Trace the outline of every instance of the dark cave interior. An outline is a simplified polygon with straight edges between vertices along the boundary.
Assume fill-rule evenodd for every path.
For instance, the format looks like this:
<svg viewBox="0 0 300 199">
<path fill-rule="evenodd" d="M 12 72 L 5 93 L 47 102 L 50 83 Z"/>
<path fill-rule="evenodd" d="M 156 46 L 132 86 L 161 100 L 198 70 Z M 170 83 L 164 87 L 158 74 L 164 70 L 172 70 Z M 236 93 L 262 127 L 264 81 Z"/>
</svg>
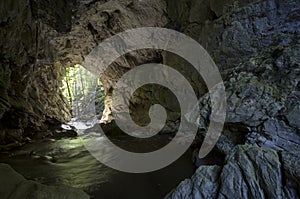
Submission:
<svg viewBox="0 0 300 199">
<path fill-rule="evenodd" d="M 300 0 L 294 0 L 131 0 L 11 0 L 0 2 L 0 137 L 0 196 L 6 198 L 152 198 L 180 199 L 196 198 L 300 198 L 300 30 Z M 200 44 L 208 53 L 220 72 L 226 90 L 226 117 L 222 132 L 212 151 L 204 158 L 199 158 L 198 153 L 205 140 L 213 109 L 212 96 L 203 76 L 184 58 L 168 50 L 145 48 L 131 51 L 119 57 L 106 67 L 104 62 L 97 62 L 97 68 L 101 73 L 96 73 L 90 65 L 86 64 L 87 58 L 96 47 L 122 32 L 143 27 L 164 28 L 182 33 Z M 170 88 L 157 84 L 147 84 L 135 90 L 127 105 L 132 121 L 143 128 L 155 119 L 150 112 L 155 104 L 161 105 L 166 113 L 166 121 L 159 133 L 150 138 L 138 138 L 128 135 L 118 125 L 112 111 L 118 108 L 113 101 L 113 94 L 121 77 L 141 65 L 150 63 L 163 64 L 171 67 L 184 76 L 194 92 L 200 112 L 196 114 L 182 112 L 182 105 Z M 198 130 L 188 149 L 167 166 L 156 171 L 141 173 L 130 173 L 111 168 L 99 161 L 98 156 L 114 161 L 122 157 L 107 154 L 111 147 L 103 136 L 122 149 L 137 154 L 150 154 L 172 142 L 183 122 Z M 87 146 L 96 140 L 102 150 L 91 152 Z M 184 142 L 192 137 L 188 129 L 184 129 L 180 139 Z M 186 91 L 178 78 L 173 79 L 181 93 Z M 158 74 L 153 77 L 157 79 L 170 78 L 169 74 Z M 120 39 L 116 51 L 121 51 L 125 42 Z M 136 74 L 136 81 L 147 79 Z M 155 163 L 145 159 L 145 165 Z M 98 133 L 99 128 L 103 130 L 102 134 Z M 187 48 L 183 44 L 179 49 Z M 186 104 L 191 108 L 195 104 Z"/>
</svg>

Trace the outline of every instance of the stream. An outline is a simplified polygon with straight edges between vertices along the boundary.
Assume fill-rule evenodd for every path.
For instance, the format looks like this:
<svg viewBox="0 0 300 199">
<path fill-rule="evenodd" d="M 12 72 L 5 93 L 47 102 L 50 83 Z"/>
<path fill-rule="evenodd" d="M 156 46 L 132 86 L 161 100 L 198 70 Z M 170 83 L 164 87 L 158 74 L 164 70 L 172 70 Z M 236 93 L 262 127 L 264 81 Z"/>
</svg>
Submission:
<svg viewBox="0 0 300 199">
<path fill-rule="evenodd" d="M 167 167 L 157 171 L 140 174 L 134 174 L 117 171 L 102 164 L 94 158 L 84 146 L 83 142 L 93 139 L 93 136 L 84 137 L 83 136 L 72 138 L 65 138 L 57 140 L 53 139 L 46 139 L 37 141 L 27 144 L 20 149 L 1 154 L 0 162 L 11 165 L 14 169 L 28 179 L 49 185 L 58 185 L 63 184 L 84 190 L 93 198 L 118 199 L 132 198 L 157 199 L 162 198 L 167 194 L 183 180 L 190 177 L 196 169 L 192 161 L 192 150 L 190 149 L 176 161 Z M 118 145 L 125 146 L 125 148 L 134 150 L 138 148 L 143 149 L 156 148 L 160 147 L 169 142 L 172 137 L 165 135 L 160 135 L 145 142 L 126 136 L 114 136 L 113 139 Z"/>
</svg>

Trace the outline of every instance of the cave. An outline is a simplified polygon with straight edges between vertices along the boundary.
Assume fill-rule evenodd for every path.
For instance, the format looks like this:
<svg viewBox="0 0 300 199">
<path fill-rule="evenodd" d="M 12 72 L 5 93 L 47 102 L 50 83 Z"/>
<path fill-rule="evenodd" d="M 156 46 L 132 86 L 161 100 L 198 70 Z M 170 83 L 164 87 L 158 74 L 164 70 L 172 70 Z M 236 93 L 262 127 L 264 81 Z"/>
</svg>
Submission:
<svg viewBox="0 0 300 199">
<path fill-rule="evenodd" d="M 122 199 L 133 198 L 153 199 L 268 198 L 300 198 L 300 4 L 299 0 L 175 0 L 11 0 L 0 2 L 0 148 L 0 198 L 20 199 L 25 198 L 93 198 Z"/>
</svg>

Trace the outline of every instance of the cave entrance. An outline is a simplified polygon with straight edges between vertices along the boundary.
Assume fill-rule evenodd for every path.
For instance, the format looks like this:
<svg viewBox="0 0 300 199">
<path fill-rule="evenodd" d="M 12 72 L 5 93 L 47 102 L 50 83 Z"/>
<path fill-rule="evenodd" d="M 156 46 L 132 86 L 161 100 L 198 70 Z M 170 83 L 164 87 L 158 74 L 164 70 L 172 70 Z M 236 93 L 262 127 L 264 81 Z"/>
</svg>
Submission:
<svg viewBox="0 0 300 199">
<path fill-rule="evenodd" d="M 103 85 L 102 84 L 98 77 L 90 73 L 87 69 L 77 63 L 76 65 L 67 68 L 65 76 L 62 80 L 62 84 L 61 91 L 64 96 L 65 96 L 69 103 L 72 108 L 72 117 L 78 119 L 88 119 L 97 116 L 97 118 L 101 118 L 104 107 L 104 98 L 105 98 Z"/>
</svg>

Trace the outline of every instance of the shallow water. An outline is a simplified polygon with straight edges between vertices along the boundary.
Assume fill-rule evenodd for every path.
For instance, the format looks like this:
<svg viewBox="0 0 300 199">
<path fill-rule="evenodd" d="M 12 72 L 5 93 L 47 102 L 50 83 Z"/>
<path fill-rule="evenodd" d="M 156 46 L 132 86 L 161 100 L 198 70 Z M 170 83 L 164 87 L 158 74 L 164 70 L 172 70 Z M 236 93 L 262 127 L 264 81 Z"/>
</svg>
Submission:
<svg viewBox="0 0 300 199">
<path fill-rule="evenodd" d="M 34 180 L 47 185 L 57 185 L 64 184 L 84 190 L 93 198 L 118 199 L 133 199 L 137 198 L 150 199 L 158 199 L 162 198 L 174 188 L 183 180 L 190 177 L 194 172 L 196 168 L 192 161 L 193 153 L 191 149 L 187 150 L 179 159 L 168 166 L 160 170 L 152 172 L 140 174 L 136 174 L 121 172 L 108 167 L 96 160 L 83 145 L 96 139 L 100 140 L 99 145 L 106 150 L 97 150 L 97 155 L 108 156 L 105 143 L 101 143 L 102 137 L 101 133 L 97 133 L 99 126 L 95 125 L 99 120 L 92 120 L 88 123 L 79 121 L 71 122 L 79 131 L 80 137 L 74 138 L 67 138 L 58 140 L 50 139 L 35 141 L 24 146 L 17 150 L 0 154 L 0 162 L 9 164 L 18 172 L 28 179 Z M 139 139 L 124 135 L 110 137 L 111 142 L 128 151 L 137 152 L 148 152 L 157 150 L 169 143 L 173 137 L 169 135 L 157 135 L 147 139 Z M 221 158 L 212 153 L 208 158 L 200 161 L 200 164 L 211 164 L 220 163 Z"/>
<path fill-rule="evenodd" d="M 125 198 L 141 198 L 148 199 L 162 198 L 178 184 L 182 180 L 191 176 L 194 172 L 195 168 L 192 162 L 192 151 L 188 151 L 178 160 L 169 166 L 161 170 L 153 172 L 141 174 L 133 174 L 117 171 L 106 166 L 97 161 L 84 147 L 83 142 L 93 138 L 85 138 L 79 137 L 71 139 L 71 138 L 56 140 L 43 140 L 28 144 L 20 149 L 8 154 L 2 154 L 0 162 L 9 164 L 17 171 L 23 175 L 28 179 L 34 180 L 49 185 L 55 185 L 64 184 L 82 189 L 92 196 L 92 198 L 104 198 L 108 199 Z M 154 147 L 163 143 L 168 143 L 169 136 L 160 136 L 156 139 L 153 139 L 147 143 L 147 146 L 134 139 L 131 140 L 123 137 L 115 138 L 119 144 L 133 148 Z"/>
</svg>

